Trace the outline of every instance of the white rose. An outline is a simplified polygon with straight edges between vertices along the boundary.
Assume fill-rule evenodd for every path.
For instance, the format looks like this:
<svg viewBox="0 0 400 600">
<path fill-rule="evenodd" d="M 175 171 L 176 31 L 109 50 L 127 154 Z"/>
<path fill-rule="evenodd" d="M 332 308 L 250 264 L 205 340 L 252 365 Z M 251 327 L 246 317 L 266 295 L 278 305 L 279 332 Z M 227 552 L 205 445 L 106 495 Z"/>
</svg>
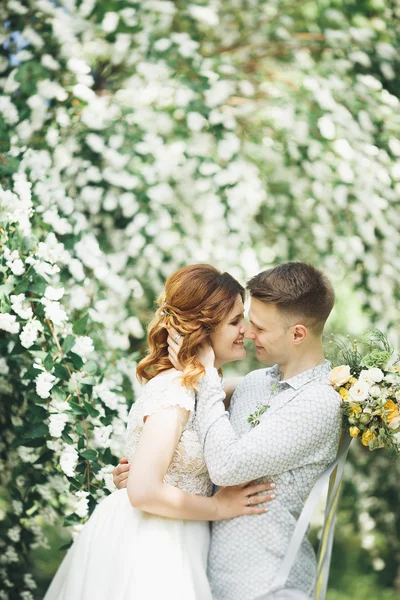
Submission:
<svg viewBox="0 0 400 600">
<path fill-rule="evenodd" d="M 349 393 L 349 397 L 354 401 L 361 401 L 365 400 L 368 396 L 370 387 L 368 383 L 364 381 L 359 381 L 350 388 Z"/>
<path fill-rule="evenodd" d="M 381 395 L 381 388 L 379 387 L 380 386 L 374 385 L 370 388 L 369 392 L 370 396 L 371 396 L 374 398 L 379 398 Z"/>
<path fill-rule="evenodd" d="M 342 365 L 336 367 L 331 371 L 329 376 L 331 385 L 335 386 L 339 386 L 343 385 L 348 382 L 351 377 L 350 367 L 347 365 Z"/>
<path fill-rule="evenodd" d="M 378 383 L 382 381 L 384 376 L 384 374 L 381 369 L 377 368 L 369 368 L 371 369 L 361 371 L 359 380 L 361 380 L 365 381 L 370 384 L 373 383 Z"/>
<path fill-rule="evenodd" d="M 36 391 L 39 396 L 44 399 L 48 398 L 50 395 L 50 390 L 54 385 L 56 381 L 56 377 L 47 372 L 43 372 L 35 378 L 36 387 Z"/>
</svg>

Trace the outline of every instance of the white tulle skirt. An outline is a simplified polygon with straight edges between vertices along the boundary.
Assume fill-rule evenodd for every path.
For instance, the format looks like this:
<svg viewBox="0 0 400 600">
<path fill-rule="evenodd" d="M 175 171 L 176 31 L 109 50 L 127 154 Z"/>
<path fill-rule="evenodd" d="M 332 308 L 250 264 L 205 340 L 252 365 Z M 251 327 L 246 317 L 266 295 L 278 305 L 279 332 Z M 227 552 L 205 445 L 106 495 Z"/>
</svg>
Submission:
<svg viewBox="0 0 400 600">
<path fill-rule="evenodd" d="M 94 511 L 65 557 L 43 600 L 211 600 L 212 596 L 206 574 L 207 557 L 209 545 L 209 526 L 208 522 L 175 520 L 150 515 L 133 508 L 129 501 L 126 490 L 122 489 L 105 498 Z"/>
</svg>

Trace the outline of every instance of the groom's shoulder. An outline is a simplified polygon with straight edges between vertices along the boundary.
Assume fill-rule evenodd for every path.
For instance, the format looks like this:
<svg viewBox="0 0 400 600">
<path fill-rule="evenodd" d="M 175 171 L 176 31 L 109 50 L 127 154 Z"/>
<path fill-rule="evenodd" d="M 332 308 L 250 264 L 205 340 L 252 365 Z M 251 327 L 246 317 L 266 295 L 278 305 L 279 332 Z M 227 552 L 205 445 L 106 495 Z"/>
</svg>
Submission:
<svg viewBox="0 0 400 600">
<path fill-rule="evenodd" d="M 241 385 L 249 385 L 258 384 L 262 383 L 267 382 L 269 374 L 272 369 L 270 368 L 260 368 L 249 372 L 244 378 Z"/>
<path fill-rule="evenodd" d="M 299 394 L 300 398 L 305 396 L 310 398 L 310 400 L 318 399 L 319 405 L 323 404 L 328 405 L 335 410 L 340 410 L 342 400 L 339 394 L 329 382 L 328 378 L 315 381 L 311 381 L 301 389 Z"/>
</svg>

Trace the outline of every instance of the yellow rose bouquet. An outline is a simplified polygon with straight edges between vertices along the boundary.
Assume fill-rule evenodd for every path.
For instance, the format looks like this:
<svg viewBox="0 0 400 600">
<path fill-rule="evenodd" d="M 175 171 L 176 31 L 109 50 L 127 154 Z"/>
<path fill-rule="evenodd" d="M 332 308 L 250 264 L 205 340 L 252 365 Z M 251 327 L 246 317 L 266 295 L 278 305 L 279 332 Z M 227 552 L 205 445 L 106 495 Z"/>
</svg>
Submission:
<svg viewBox="0 0 400 600">
<path fill-rule="evenodd" d="M 360 345 L 357 341 L 350 342 L 336 341 L 336 351 L 333 361 L 338 365 L 330 372 L 330 382 L 342 397 L 342 408 L 345 425 L 348 429 L 351 436 L 355 438 L 360 438 L 362 444 L 372 450 L 380 448 L 393 449 L 400 454 L 400 379 L 399 356 L 395 353 L 382 332 L 374 329 Z"/>
</svg>

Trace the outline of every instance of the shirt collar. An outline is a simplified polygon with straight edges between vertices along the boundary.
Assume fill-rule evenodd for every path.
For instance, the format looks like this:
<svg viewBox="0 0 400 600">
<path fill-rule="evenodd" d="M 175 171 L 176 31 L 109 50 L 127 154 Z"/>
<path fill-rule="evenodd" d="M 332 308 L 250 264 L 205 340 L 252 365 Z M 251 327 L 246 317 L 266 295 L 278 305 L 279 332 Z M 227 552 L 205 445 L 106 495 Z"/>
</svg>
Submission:
<svg viewBox="0 0 400 600">
<path fill-rule="evenodd" d="M 273 380 L 275 382 L 281 385 L 289 386 L 296 390 L 312 380 L 318 379 L 322 379 L 328 375 L 332 364 L 326 359 L 324 362 L 310 369 L 285 380 L 281 380 L 281 373 L 277 364 L 267 371 Z"/>
</svg>

